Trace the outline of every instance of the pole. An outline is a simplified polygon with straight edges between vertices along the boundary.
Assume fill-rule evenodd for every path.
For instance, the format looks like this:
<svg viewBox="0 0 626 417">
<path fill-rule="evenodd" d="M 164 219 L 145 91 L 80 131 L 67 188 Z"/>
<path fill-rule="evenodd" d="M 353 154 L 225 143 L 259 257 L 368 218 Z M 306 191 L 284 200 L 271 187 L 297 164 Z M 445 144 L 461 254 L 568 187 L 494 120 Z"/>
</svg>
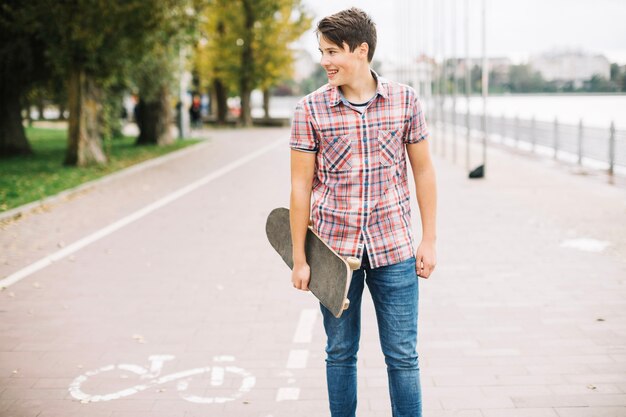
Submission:
<svg viewBox="0 0 626 417">
<path fill-rule="evenodd" d="M 483 54 L 482 63 L 482 90 L 483 112 L 483 166 L 486 166 L 487 150 L 487 139 L 488 135 L 487 118 L 487 107 L 488 85 L 488 79 L 489 69 L 486 48 L 486 0 L 482 0 L 482 56 Z"/>
<path fill-rule="evenodd" d="M 470 135 L 471 131 L 470 122 L 470 105 L 471 83 L 471 76 L 469 48 L 470 31 L 469 30 L 469 0 L 465 0 L 465 86 L 466 108 L 466 160 L 466 170 L 470 171 Z"/>
</svg>

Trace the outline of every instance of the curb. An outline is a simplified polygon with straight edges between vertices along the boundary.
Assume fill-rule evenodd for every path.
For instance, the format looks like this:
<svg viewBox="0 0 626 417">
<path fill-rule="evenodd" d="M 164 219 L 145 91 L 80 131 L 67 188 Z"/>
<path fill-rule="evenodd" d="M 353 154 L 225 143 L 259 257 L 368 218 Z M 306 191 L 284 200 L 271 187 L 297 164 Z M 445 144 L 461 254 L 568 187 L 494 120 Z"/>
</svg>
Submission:
<svg viewBox="0 0 626 417">
<path fill-rule="evenodd" d="M 141 162 L 102 177 L 86 182 L 75 187 L 60 192 L 54 195 L 46 197 L 42 199 L 16 207 L 0 214 L 0 222 L 15 220 L 21 217 L 26 213 L 46 205 L 54 203 L 60 200 L 74 195 L 86 190 L 119 178 L 129 175 L 183 156 L 203 146 L 206 146 L 211 142 L 206 139 L 201 139 L 201 142 L 167 154 Z"/>
</svg>

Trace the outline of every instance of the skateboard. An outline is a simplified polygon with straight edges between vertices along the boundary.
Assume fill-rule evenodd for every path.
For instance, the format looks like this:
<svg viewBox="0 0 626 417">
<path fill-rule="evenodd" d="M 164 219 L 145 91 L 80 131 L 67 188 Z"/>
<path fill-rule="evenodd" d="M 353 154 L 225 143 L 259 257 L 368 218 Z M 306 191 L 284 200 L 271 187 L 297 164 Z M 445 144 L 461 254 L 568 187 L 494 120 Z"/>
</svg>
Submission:
<svg viewBox="0 0 626 417">
<path fill-rule="evenodd" d="M 311 225 L 309 225 L 305 242 L 305 250 L 307 262 L 310 267 L 310 274 L 309 291 L 338 319 L 348 307 L 350 302 L 347 297 L 352 275 L 352 271 L 360 268 L 360 260 L 355 257 L 343 258 L 314 232 Z M 269 214 L 266 224 L 266 233 L 270 243 L 290 269 L 293 269 L 292 244 L 290 225 L 289 208 L 276 208 Z"/>
</svg>

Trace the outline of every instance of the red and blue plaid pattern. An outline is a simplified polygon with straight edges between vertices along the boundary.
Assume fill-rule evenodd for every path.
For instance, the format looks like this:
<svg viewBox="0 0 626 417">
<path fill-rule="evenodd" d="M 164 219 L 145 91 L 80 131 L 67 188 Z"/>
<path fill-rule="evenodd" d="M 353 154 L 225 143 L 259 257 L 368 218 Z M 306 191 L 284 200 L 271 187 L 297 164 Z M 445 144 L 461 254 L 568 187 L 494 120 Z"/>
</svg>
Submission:
<svg viewBox="0 0 626 417">
<path fill-rule="evenodd" d="M 326 85 L 303 98 L 296 107 L 291 133 L 290 147 L 301 151 L 316 152 L 316 165 L 313 183 L 311 215 L 314 230 L 334 249 L 342 256 L 362 257 L 363 247 L 367 248 L 371 266 L 375 268 L 400 262 L 414 256 L 414 242 L 411 224 L 410 195 L 408 186 L 405 144 L 416 143 L 429 137 L 428 129 L 418 96 L 411 87 L 389 81 L 372 72 L 377 80 L 377 94 L 362 114 L 344 98 L 338 88 Z"/>
</svg>

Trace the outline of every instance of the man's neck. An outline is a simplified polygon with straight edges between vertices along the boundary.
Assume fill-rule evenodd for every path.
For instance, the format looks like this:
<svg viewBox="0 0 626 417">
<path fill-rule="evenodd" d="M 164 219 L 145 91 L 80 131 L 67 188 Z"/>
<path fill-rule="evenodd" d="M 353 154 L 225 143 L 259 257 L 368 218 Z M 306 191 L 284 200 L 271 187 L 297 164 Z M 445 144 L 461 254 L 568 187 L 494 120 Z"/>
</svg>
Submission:
<svg viewBox="0 0 626 417">
<path fill-rule="evenodd" d="M 367 72 L 363 71 L 363 75 L 359 77 L 347 84 L 342 85 L 340 88 L 343 95 L 348 101 L 355 103 L 362 103 L 367 101 L 376 93 L 377 87 L 377 83 L 368 66 L 366 69 Z"/>
</svg>

